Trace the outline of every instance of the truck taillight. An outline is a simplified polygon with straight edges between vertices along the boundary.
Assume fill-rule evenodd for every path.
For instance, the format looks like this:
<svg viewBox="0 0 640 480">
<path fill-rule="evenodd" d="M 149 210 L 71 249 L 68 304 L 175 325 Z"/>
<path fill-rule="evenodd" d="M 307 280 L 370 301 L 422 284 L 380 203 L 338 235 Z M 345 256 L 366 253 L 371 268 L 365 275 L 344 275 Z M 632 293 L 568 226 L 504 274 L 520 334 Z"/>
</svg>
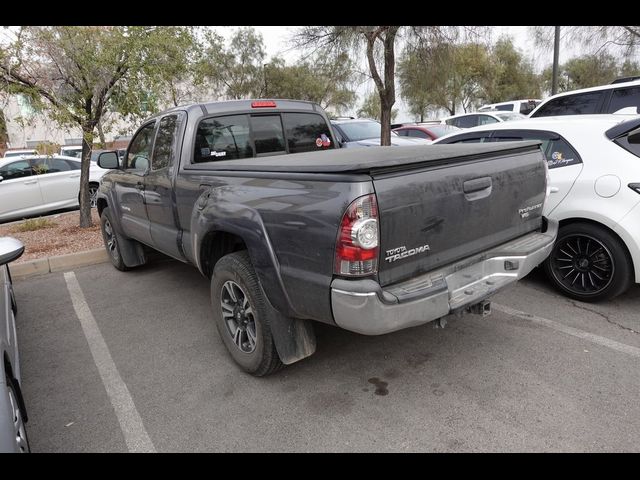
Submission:
<svg viewBox="0 0 640 480">
<path fill-rule="evenodd" d="M 545 198 L 545 204 L 552 191 L 550 174 L 549 173 L 548 161 L 545 159 L 543 162 L 545 170 L 546 183 Z"/>
<path fill-rule="evenodd" d="M 364 276 L 377 273 L 379 248 L 378 210 L 375 195 L 371 194 L 359 198 L 350 204 L 342 218 L 336 245 L 335 258 L 335 274 L 346 276 Z"/>
</svg>

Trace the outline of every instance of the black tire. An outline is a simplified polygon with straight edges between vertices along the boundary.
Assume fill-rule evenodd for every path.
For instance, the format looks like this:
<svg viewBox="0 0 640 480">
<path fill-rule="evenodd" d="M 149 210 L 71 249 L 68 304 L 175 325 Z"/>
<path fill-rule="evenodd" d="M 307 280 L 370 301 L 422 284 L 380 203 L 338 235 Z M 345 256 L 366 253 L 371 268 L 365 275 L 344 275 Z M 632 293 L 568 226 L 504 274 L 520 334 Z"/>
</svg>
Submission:
<svg viewBox="0 0 640 480">
<path fill-rule="evenodd" d="M 13 379 L 7 376 L 6 378 L 6 382 L 9 398 L 9 406 L 12 412 L 12 423 L 15 429 L 16 447 L 18 452 L 27 453 L 31 452 L 25 423 L 27 416 L 20 398 L 19 391 L 16 387 Z"/>
<path fill-rule="evenodd" d="M 619 238 L 603 227 L 589 223 L 570 223 L 560 228 L 553 250 L 544 263 L 544 270 L 552 284 L 562 293 L 571 298 L 585 302 L 595 302 L 611 299 L 627 290 L 632 282 L 633 272 L 632 261 L 626 248 Z"/>
<path fill-rule="evenodd" d="M 216 263 L 211 281 L 211 296 L 214 321 L 223 342 L 234 360 L 243 370 L 257 377 L 273 374 L 284 366 L 277 353 L 270 326 L 270 319 L 274 312 L 264 294 L 247 252 L 243 251 L 227 255 Z"/>
<path fill-rule="evenodd" d="M 102 212 L 101 217 L 101 228 L 104 244 L 110 259 L 115 268 L 121 271 L 127 271 L 128 269 L 123 260 L 120 249 L 118 236 L 112 221 L 110 210 L 107 206 Z"/>
</svg>

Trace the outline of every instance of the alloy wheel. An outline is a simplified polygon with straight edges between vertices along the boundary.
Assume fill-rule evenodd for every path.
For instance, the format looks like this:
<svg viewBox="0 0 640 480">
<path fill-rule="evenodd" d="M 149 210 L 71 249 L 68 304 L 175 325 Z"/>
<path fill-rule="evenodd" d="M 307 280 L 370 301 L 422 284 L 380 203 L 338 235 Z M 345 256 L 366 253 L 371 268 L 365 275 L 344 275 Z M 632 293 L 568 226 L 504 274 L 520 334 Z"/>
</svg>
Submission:
<svg viewBox="0 0 640 480">
<path fill-rule="evenodd" d="M 551 255 L 550 261 L 552 274 L 562 286 L 573 293 L 580 295 L 595 295 L 606 289 L 614 279 L 615 265 L 611 252 L 601 241 L 592 236 L 580 233 L 567 235 L 558 240 Z"/>
<path fill-rule="evenodd" d="M 251 353 L 255 350 L 257 336 L 256 329 L 255 314 L 248 297 L 244 290 L 236 282 L 228 281 L 222 285 L 221 302 L 222 316 L 227 328 L 227 330 L 237 348 L 242 352 L 247 354 Z"/>
</svg>

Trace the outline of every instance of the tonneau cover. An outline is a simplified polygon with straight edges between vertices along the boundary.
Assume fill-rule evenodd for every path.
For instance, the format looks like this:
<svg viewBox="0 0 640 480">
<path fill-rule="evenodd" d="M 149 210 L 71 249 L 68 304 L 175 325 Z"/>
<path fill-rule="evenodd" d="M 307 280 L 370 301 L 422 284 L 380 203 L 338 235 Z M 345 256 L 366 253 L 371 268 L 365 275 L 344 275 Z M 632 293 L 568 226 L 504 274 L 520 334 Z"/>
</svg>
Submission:
<svg viewBox="0 0 640 480">
<path fill-rule="evenodd" d="M 369 173 L 375 170 L 391 170 L 405 168 L 410 165 L 429 164 L 445 164 L 452 159 L 458 161 L 489 157 L 493 155 L 500 156 L 539 148 L 540 141 L 519 141 L 515 142 L 507 142 L 442 145 L 427 145 L 394 147 L 373 147 L 345 149 L 278 155 L 258 158 L 218 161 L 195 164 L 186 166 L 186 170 L 227 171 L 237 171 L 305 173 L 344 173 L 348 172 Z"/>
</svg>

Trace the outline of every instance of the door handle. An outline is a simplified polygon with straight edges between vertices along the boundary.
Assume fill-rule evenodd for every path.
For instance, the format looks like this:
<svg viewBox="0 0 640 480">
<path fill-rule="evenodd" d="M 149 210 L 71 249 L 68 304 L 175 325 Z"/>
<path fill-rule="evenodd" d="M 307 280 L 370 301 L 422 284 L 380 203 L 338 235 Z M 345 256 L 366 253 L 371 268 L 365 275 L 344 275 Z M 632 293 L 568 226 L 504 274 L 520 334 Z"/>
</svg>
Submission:
<svg viewBox="0 0 640 480">
<path fill-rule="evenodd" d="M 80 174 L 73 174 L 68 177 L 70 178 L 79 178 L 80 176 Z"/>
<path fill-rule="evenodd" d="M 24 185 L 28 185 L 37 183 L 37 180 L 29 180 L 31 181 L 27 181 L 23 182 Z"/>
<path fill-rule="evenodd" d="M 492 181 L 491 177 L 484 177 L 470 180 L 463 182 L 463 190 L 465 197 L 468 201 L 473 201 L 485 198 L 491 195 L 492 189 Z"/>
<path fill-rule="evenodd" d="M 550 193 L 555 193 L 559 192 L 559 188 L 557 187 L 550 187 Z"/>
<path fill-rule="evenodd" d="M 471 180 L 463 182 L 463 189 L 464 193 L 472 193 L 492 187 L 492 179 L 489 177 L 480 178 Z"/>
</svg>

